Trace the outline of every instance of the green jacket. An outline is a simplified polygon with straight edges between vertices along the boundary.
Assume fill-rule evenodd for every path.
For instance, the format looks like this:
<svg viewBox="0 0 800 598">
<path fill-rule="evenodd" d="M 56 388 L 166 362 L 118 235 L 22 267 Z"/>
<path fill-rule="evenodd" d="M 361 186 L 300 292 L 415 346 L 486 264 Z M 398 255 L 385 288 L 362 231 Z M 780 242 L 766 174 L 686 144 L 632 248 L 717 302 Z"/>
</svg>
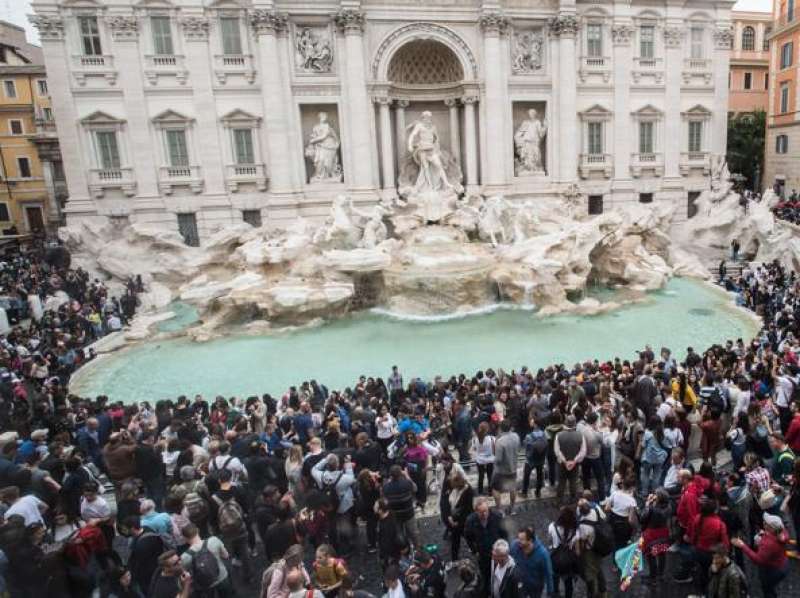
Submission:
<svg viewBox="0 0 800 598">
<path fill-rule="evenodd" d="M 710 571 L 710 578 L 708 589 L 707 598 L 746 598 L 746 593 L 745 576 L 741 569 L 733 561 L 729 561 L 728 565 L 715 572 L 712 567 Z"/>
</svg>

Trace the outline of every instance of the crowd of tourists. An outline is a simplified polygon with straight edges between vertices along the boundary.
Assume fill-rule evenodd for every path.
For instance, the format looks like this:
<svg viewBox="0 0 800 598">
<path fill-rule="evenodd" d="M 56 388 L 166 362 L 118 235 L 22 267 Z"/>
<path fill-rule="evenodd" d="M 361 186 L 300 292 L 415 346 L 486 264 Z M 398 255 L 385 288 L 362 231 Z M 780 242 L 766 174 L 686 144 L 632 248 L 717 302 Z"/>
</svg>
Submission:
<svg viewBox="0 0 800 598">
<path fill-rule="evenodd" d="M 781 199 L 773 208 L 773 212 L 777 218 L 796 224 L 800 224 L 800 196 L 796 190 L 792 189 L 790 193 L 784 193 L 780 195 Z"/>
<path fill-rule="evenodd" d="M 701 351 L 644 348 L 633 361 L 618 358 L 511 371 L 490 368 L 473 374 L 406 380 L 396 366 L 384 378 L 361 376 L 350 388 L 335 390 L 311 379 L 277 396 L 188 397 L 131 405 L 68 394 L 68 375 L 80 362 L 84 345 L 104 331 L 105 314 L 122 314 L 100 284 L 79 271 L 54 270 L 38 260 L 4 263 L 1 283 L 20 295 L 64 288 L 72 301 L 3 336 L 2 433 L 0 437 L 0 595 L 33 597 L 204 598 L 257 595 L 267 598 L 368 597 L 352 564 L 356 553 L 365 553 L 384 580 L 379 594 L 389 598 L 445 596 L 508 598 L 571 595 L 579 582 L 590 598 L 608 595 L 621 582 L 619 570 L 607 568 L 614 552 L 638 540 L 646 565 L 646 584 L 667 581 L 667 553 L 674 552 L 670 578 L 709 598 L 741 598 L 755 582 L 766 598 L 774 598 L 791 565 L 786 555 L 800 532 L 800 296 L 798 276 L 776 263 L 744 269 L 740 278 L 725 281 L 745 306 L 763 317 L 764 328 L 755 340 L 734 339 Z M 557 515 L 542 530 L 518 525 L 519 498 L 543 496 L 557 497 Z M 418 522 L 427 504 L 441 521 L 447 541 L 424 543 Z"/>
</svg>

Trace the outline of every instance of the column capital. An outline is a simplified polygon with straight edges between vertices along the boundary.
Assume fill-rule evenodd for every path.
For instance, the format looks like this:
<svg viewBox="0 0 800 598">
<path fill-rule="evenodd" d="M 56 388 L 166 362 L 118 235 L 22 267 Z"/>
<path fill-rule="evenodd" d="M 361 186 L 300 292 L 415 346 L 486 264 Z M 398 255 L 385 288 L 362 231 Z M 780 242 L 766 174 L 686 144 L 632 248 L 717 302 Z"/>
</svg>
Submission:
<svg viewBox="0 0 800 598">
<path fill-rule="evenodd" d="M 680 48 L 683 41 L 683 28 L 676 26 L 666 26 L 663 30 L 665 45 L 668 48 Z"/>
<path fill-rule="evenodd" d="M 579 21 L 575 15 L 567 14 L 563 14 L 552 18 L 548 22 L 550 32 L 553 36 L 568 37 L 572 37 L 576 36 L 579 26 Z"/>
<path fill-rule="evenodd" d="M 274 35 L 284 33 L 288 31 L 288 15 L 277 11 L 262 9 L 256 9 L 251 11 L 250 22 L 253 31 L 256 36 L 273 34 Z"/>
<path fill-rule="evenodd" d="M 64 39 L 64 24 L 63 20 L 60 16 L 40 15 L 32 15 L 28 17 L 31 22 L 37 29 L 39 33 L 40 40 L 45 41 L 59 41 Z"/>
<path fill-rule="evenodd" d="M 464 96 L 461 98 L 461 102 L 465 105 L 470 105 L 474 104 L 478 102 L 478 98 L 479 97 L 470 95 L 468 96 Z"/>
<path fill-rule="evenodd" d="M 611 31 L 614 46 L 627 46 L 631 44 L 636 28 L 629 24 L 613 24 Z"/>
<path fill-rule="evenodd" d="M 723 49 L 727 50 L 731 49 L 733 41 L 733 29 L 729 26 L 725 26 L 723 27 L 719 27 L 714 31 L 712 35 L 717 49 Z"/>
<path fill-rule="evenodd" d="M 180 24 L 184 37 L 186 41 L 207 41 L 209 36 L 210 22 L 207 17 L 190 16 L 181 19 Z"/>
<path fill-rule="evenodd" d="M 391 106 L 393 101 L 391 98 L 384 96 L 374 96 L 372 99 L 373 102 L 381 106 Z"/>
<path fill-rule="evenodd" d="M 355 9 L 343 9 L 332 15 L 332 18 L 337 28 L 346 35 L 360 35 L 363 31 L 365 26 L 366 16 L 363 11 Z"/>
<path fill-rule="evenodd" d="M 106 22 L 112 34 L 112 38 L 115 42 L 122 41 L 137 41 L 139 32 L 139 25 L 137 17 L 130 15 L 117 15 L 106 18 Z"/>
<path fill-rule="evenodd" d="M 399 99 L 395 101 L 396 107 L 396 108 L 400 109 L 404 109 L 409 107 L 410 103 L 410 101 L 406 99 Z"/>
<path fill-rule="evenodd" d="M 448 98 L 444 100 L 444 104 L 450 108 L 457 107 L 459 104 L 459 100 L 456 98 Z"/>
<path fill-rule="evenodd" d="M 505 34 L 508 30 L 510 23 L 509 19 L 501 12 L 487 12 L 480 16 L 479 20 L 479 24 L 485 36 L 497 36 Z"/>
</svg>

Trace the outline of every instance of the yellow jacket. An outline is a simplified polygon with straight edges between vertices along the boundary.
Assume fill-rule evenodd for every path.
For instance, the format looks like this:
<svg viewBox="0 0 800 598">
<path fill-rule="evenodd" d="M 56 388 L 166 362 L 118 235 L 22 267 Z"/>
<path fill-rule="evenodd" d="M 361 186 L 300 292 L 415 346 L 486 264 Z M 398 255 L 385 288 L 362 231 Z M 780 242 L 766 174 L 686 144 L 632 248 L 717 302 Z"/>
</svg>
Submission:
<svg viewBox="0 0 800 598">
<path fill-rule="evenodd" d="M 679 396 L 680 384 L 678 377 L 671 380 L 671 389 L 674 400 L 690 408 L 695 408 L 698 403 L 698 399 L 691 385 L 687 381 L 685 396 L 683 401 L 681 401 Z"/>
</svg>

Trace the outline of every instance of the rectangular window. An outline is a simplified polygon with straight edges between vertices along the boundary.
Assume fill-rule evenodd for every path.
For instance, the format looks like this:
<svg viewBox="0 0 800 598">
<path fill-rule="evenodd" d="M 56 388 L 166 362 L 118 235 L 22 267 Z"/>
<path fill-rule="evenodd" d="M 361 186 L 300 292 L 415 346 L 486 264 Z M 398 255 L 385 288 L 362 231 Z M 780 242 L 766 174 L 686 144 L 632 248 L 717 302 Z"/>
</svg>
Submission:
<svg viewBox="0 0 800 598">
<path fill-rule="evenodd" d="M 592 23 L 587 25 L 587 55 L 590 57 L 602 57 L 603 53 L 602 26 L 601 24 Z"/>
<path fill-rule="evenodd" d="M 0 63 L 7 63 L 6 47 L 4 46 L 0 46 Z"/>
<path fill-rule="evenodd" d="M 653 201 L 653 193 L 640 193 L 639 196 L 639 203 L 652 203 Z"/>
<path fill-rule="evenodd" d="M 240 31 L 240 24 L 238 18 L 224 17 L 220 19 L 220 28 L 221 32 L 223 55 L 242 55 L 242 43 Z"/>
<path fill-rule="evenodd" d="M 769 26 L 765 28 L 763 35 L 762 50 L 764 51 L 768 51 L 770 43 L 769 39 L 768 39 L 771 33 L 772 29 Z"/>
<path fill-rule="evenodd" d="M 5 80 L 4 85 L 5 97 L 12 99 L 17 97 L 15 82 L 12 80 Z"/>
<path fill-rule="evenodd" d="M 654 151 L 654 137 L 653 139 L 654 126 L 654 122 L 641 122 L 639 125 L 639 154 L 652 154 Z"/>
<path fill-rule="evenodd" d="M 786 11 L 787 22 L 789 22 L 793 20 L 794 12 L 794 0 L 788 0 L 787 3 L 787 13 Z"/>
<path fill-rule="evenodd" d="M 743 88 L 746 90 L 750 90 L 752 87 L 752 73 L 748 72 L 747 72 L 745 73 L 744 74 L 744 79 Z"/>
<path fill-rule="evenodd" d="M 782 83 L 780 91 L 780 113 L 784 113 L 788 112 L 789 102 L 789 88 L 788 83 Z"/>
<path fill-rule="evenodd" d="M 587 152 L 591 155 L 601 155 L 604 153 L 603 146 L 603 123 L 599 122 L 589 122 L 588 127 Z"/>
<path fill-rule="evenodd" d="M 700 59 L 704 58 L 704 44 L 703 35 L 704 31 L 702 27 L 692 27 L 690 31 L 690 40 L 691 44 L 690 51 L 690 57 L 693 59 Z"/>
<path fill-rule="evenodd" d="M 52 167 L 53 181 L 61 181 L 65 182 L 66 180 L 65 174 L 63 166 L 63 162 L 59 160 L 51 162 Z"/>
<path fill-rule="evenodd" d="M 0 203 L 0 221 L 6 222 L 10 221 L 10 215 L 7 203 Z"/>
<path fill-rule="evenodd" d="M 23 130 L 23 126 L 22 121 L 17 119 L 7 121 L 9 122 L 9 130 L 12 135 L 23 135 L 24 131 Z"/>
<path fill-rule="evenodd" d="M 645 25 L 640 27 L 640 58 L 654 58 L 655 50 L 654 44 L 655 36 L 655 27 L 651 25 Z"/>
<path fill-rule="evenodd" d="M 168 151 L 169 165 L 174 167 L 181 166 L 188 166 L 189 162 L 188 151 L 187 147 L 186 134 L 184 130 L 167 130 L 166 135 L 167 147 Z"/>
<path fill-rule="evenodd" d="M 45 121 L 52 121 L 53 119 L 52 109 L 47 107 L 43 108 L 43 117 Z"/>
<path fill-rule="evenodd" d="M 776 153 L 783 154 L 787 153 L 788 149 L 788 136 L 783 134 L 776 137 Z"/>
<path fill-rule="evenodd" d="M 253 148 L 252 129 L 233 129 L 235 160 L 236 164 L 254 164 L 255 160 Z"/>
<path fill-rule="evenodd" d="M 782 45 L 781 50 L 781 68 L 787 68 L 791 66 L 793 62 L 793 42 L 789 42 Z"/>
<path fill-rule="evenodd" d="M 603 213 L 603 195 L 589 195 L 588 200 L 588 215 L 599 215 Z"/>
<path fill-rule="evenodd" d="M 38 95 L 43 96 L 47 96 L 48 94 L 48 90 L 47 81 L 45 80 L 37 80 Z"/>
<path fill-rule="evenodd" d="M 153 41 L 153 46 L 154 54 L 159 55 L 173 55 L 174 51 L 171 28 L 170 17 L 151 17 L 150 21 Z"/>
<path fill-rule="evenodd" d="M 31 167 L 29 158 L 25 157 L 17 157 L 18 167 L 18 176 L 21 178 L 31 178 Z"/>
<path fill-rule="evenodd" d="M 196 216 L 194 213 L 177 214 L 179 232 L 182 236 L 186 245 L 195 247 L 199 246 L 199 237 Z"/>
<path fill-rule="evenodd" d="M 79 26 L 81 38 L 83 54 L 87 56 L 91 56 L 102 55 L 102 49 L 99 31 L 97 18 L 92 16 L 79 17 Z"/>
<path fill-rule="evenodd" d="M 243 221 L 247 223 L 256 228 L 262 227 L 262 217 L 261 210 L 253 209 L 255 210 L 243 210 L 242 215 Z"/>
<path fill-rule="evenodd" d="M 95 133 L 97 146 L 98 160 L 99 164 L 102 169 L 117 169 L 121 167 L 121 162 L 118 148 L 116 131 L 99 131 Z"/>
<path fill-rule="evenodd" d="M 698 207 L 696 203 L 701 194 L 699 191 L 689 191 L 687 199 L 687 219 L 691 219 L 696 215 L 698 211 Z"/>
<path fill-rule="evenodd" d="M 702 139 L 703 121 L 690 121 L 688 124 L 688 152 L 702 152 Z"/>
<path fill-rule="evenodd" d="M 764 89 L 767 90 L 769 89 L 769 74 L 767 73 L 765 73 L 764 80 Z"/>
</svg>

